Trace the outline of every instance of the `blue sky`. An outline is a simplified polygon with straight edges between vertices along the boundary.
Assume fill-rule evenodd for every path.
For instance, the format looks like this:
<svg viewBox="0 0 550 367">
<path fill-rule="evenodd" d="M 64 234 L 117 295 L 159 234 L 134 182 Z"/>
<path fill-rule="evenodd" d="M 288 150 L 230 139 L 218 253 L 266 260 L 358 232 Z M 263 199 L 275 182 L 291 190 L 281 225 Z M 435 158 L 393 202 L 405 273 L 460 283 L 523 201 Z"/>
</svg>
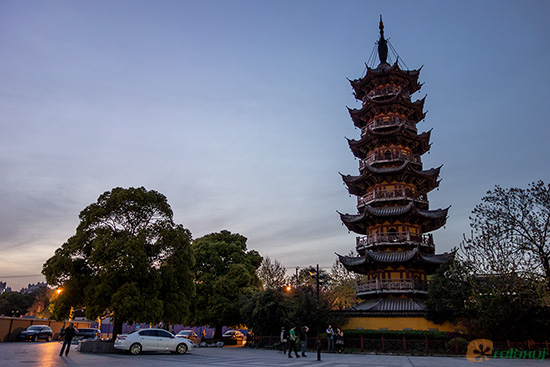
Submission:
<svg viewBox="0 0 550 367">
<path fill-rule="evenodd" d="M 429 194 L 431 209 L 451 207 L 446 227 L 434 232 L 437 252 L 445 252 L 458 245 L 469 228 L 468 216 L 485 192 L 496 185 L 522 187 L 539 178 L 549 183 L 549 118 L 545 111 L 550 83 L 550 3 L 546 1 L 415 1 L 135 1 L 5 1 L 0 2 L 0 278 L 16 289 L 40 280 L 41 265 L 75 232 L 79 212 L 113 187 L 145 187 L 165 194 L 173 209 L 175 220 L 191 230 L 195 238 L 225 229 L 247 236 L 248 246 L 290 268 L 317 264 L 329 268 L 336 260 L 334 252 L 346 254 L 355 246 L 355 234 L 347 232 L 336 211 L 355 213 L 355 198 L 349 196 L 338 173 L 357 174 L 358 166 L 343 137 L 359 138 L 345 107 L 359 108 L 347 80 L 361 77 L 378 35 L 378 18 L 383 13 L 386 36 L 410 69 L 423 67 L 419 80 L 426 84 L 413 97 L 426 99 L 427 118 L 417 126 L 420 132 L 432 129 L 432 150 L 422 158 L 426 169 L 443 164 L 440 188 Z"/>
</svg>

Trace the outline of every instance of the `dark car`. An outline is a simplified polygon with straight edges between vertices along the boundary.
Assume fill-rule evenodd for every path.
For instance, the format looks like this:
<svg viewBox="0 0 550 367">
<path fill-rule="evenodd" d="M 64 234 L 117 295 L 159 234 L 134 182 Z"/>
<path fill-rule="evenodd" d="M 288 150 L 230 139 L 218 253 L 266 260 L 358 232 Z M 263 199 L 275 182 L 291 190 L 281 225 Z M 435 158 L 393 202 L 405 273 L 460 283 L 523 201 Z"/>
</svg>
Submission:
<svg viewBox="0 0 550 367">
<path fill-rule="evenodd" d="M 177 334 L 174 336 L 177 338 L 185 338 L 190 340 L 196 344 L 200 343 L 199 342 L 199 338 L 197 334 L 194 331 L 190 330 L 182 330 Z"/>
<path fill-rule="evenodd" d="M 16 341 L 26 341 L 24 340 L 36 341 L 40 339 L 48 341 L 51 341 L 53 333 L 51 327 L 44 325 L 33 325 L 28 327 L 25 331 L 20 332 L 16 337 Z"/>
<path fill-rule="evenodd" d="M 243 344 L 245 337 L 243 333 L 237 330 L 228 330 L 222 335 L 223 339 L 223 342 L 228 345 L 237 344 Z"/>
<path fill-rule="evenodd" d="M 77 328 L 78 331 L 75 337 L 76 340 L 99 340 L 101 336 L 101 332 L 99 329 L 91 328 Z"/>
</svg>

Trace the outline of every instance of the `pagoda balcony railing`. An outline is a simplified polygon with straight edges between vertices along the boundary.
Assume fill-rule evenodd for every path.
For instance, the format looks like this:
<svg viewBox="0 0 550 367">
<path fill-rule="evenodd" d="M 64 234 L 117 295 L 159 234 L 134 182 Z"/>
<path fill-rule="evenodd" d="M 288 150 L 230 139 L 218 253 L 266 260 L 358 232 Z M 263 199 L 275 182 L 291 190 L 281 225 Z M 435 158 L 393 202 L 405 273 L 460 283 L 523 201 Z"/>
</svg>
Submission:
<svg viewBox="0 0 550 367">
<path fill-rule="evenodd" d="M 421 157 L 410 154 L 403 154 L 402 152 L 396 153 L 390 153 L 390 154 L 378 152 L 367 157 L 367 158 L 360 161 L 360 169 L 364 168 L 366 164 L 371 164 L 376 162 L 378 163 L 391 161 L 398 160 L 405 160 L 410 161 L 414 163 L 421 163 Z"/>
<path fill-rule="evenodd" d="M 422 246 L 430 247 L 434 247 L 433 237 L 432 234 L 416 235 L 412 234 L 409 232 L 392 232 L 390 233 L 375 233 L 374 235 L 366 236 L 360 236 L 356 237 L 356 246 L 357 250 L 362 250 L 367 249 L 376 245 L 387 243 L 393 243 L 397 244 L 405 242 L 414 242 L 418 243 Z"/>
<path fill-rule="evenodd" d="M 402 292 L 411 293 L 427 293 L 428 285 L 428 280 L 412 279 L 374 279 L 376 280 L 361 281 L 357 282 L 356 287 L 357 296 L 375 293 L 404 293 Z"/>
<path fill-rule="evenodd" d="M 393 96 L 397 94 L 401 91 L 401 88 L 400 88 L 392 86 L 390 87 L 380 88 L 376 88 L 371 91 L 367 94 L 368 99 L 373 99 L 381 97 Z M 406 97 L 410 97 L 409 93 L 405 91 L 403 94 Z"/>
<path fill-rule="evenodd" d="M 366 127 L 362 128 L 362 136 L 366 134 L 367 130 L 367 127 L 374 129 L 378 128 L 387 127 L 397 126 L 403 124 L 415 130 L 416 132 L 416 125 L 412 122 L 406 120 L 399 117 L 394 117 L 385 119 L 379 118 L 375 118 L 367 123 Z"/>
<path fill-rule="evenodd" d="M 428 202 L 427 194 L 416 194 L 410 189 L 403 189 L 385 190 L 375 190 L 357 198 L 358 202 L 358 207 L 366 205 L 375 201 L 387 200 L 391 200 L 408 199 L 421 202 Z"/>
</svg>

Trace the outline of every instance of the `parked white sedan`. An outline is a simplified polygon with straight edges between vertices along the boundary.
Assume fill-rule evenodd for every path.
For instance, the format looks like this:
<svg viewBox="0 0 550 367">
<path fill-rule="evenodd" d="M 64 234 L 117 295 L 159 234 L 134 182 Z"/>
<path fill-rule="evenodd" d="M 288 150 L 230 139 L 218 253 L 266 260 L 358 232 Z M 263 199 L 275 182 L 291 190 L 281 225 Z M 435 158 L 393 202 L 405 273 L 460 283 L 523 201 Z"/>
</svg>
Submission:
<svg viewBox="0 0 550 367">
<path fill-rule="evenodd" d="M 132 354 L 136 355 L 144 351 L 168 351 L 173 353 L 184 354 L 190 349 L 194 348 L 194 343 L 188 339 L 182 338 L 177 338 L 171 333 L 165 330 L 151 328 L 135 331 L 129 334 L 122 334 L 117 336 L 114 345 L 115 348 L 128 351 Z"/>
</svg>

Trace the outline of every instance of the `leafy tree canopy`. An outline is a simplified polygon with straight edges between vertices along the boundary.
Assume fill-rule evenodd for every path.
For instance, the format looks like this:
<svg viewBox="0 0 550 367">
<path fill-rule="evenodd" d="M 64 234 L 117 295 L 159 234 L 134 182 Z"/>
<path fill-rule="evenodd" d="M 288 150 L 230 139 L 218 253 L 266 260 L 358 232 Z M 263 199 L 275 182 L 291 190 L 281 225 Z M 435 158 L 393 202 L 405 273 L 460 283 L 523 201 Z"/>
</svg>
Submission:
<svg viewBox="0 0 550 367">
<path fill-rule="evenodd" d="M 260 279 L 262 283 L 264 289 L 273 289 L 277 290 L 281 289 L 287 285 L 288 281 L 286 275 L 286 268 L 276 259 L 272 261 L 269 257 L 265 257 L 262 262 L 262 263 L 257 272 Z"/>
<path fill-rule="evenodd" d="M 238 308 L 240 296 L 250 295 L 256 290 L 261 288 L 261 282 L 256 273 L 262 262 L 262 257 L 254 250 L 247 251 L 246 237 L 224 230 L 219 233 L 213 233 L 197 239 L 193 242 L 193 252 L 196 260 L 195 271 L 195 277 L 197 292 L 195 303 L 194 323 L 198 325 L 211 325 L 215 327 L 215 338 L 221 338 L 221 332 L 222 326 L 236 325 L 243 322 Z"/>
<path fill-rule="evenodd" d="M 482 198 L 482 202 L 475 207 L 471 218 L 472 236 L 463 242 L 464 252 L 467 260 L 476 264 L 478 270 L 484 273 L 501 273 L 512 272 L 528 276 L 543 276 L 550 289 L 550 185 L 545 185 L 543 181 L 530 183 L 527 189 L 519 188 L 506 189 L 496 186 L 494 190 L 488 191 L 486 196 Z"/>
<path fill-rule="evenodd" d="M 86 308 L 86 316 L 91 320 L 109 313 L 115 318 L 115 334 L 120 331 L 123 322 L 185 322 L 190 299 L 194 291 L 192 268 L 194 264 L 191 248 L 191 233 L 173 221 L 173 214 L 165 196 L 157 192 L 140 188 L 115 188 L 101 195 L 96 202 L 85 208 L 79 215 L 80 221 L 75 234 L 67 240 L 43 266 L 43 272 L 49 284 L 62 287 L 63 291 L 55 301 L 53 317 L 60 319 L 67 317 L 70 307 L 82 306 Z"/>
<path fill-rule="evenodd" d="M 241 315 L 246 325 L 253 330 L 256 335 L 279 335 L 281 327 L 288 324 L 288 316 L 290 304 L 285 294 L 279 289 L 269 288 L 257 291 L 250 296 L 241 298 Z"/>
<path fill-rule="evenodd" d="M 342 325 L 346 322 L 347 318 L 338 313 L 331 313 L 330 294 L 320 289 L 319 300 L 319 313 L 317 309 L 317 300 L 316 287 L 304 285 L 297 288 L 293 288 L 289 291 L 272 289 L 258 290 L 250 296 L 241 298 L 241 316 L 248 327 L 252 328 L 256 335 L 279 335 L 282 326 L 286 327 L 287 331 L 294 326 L 308 326 L 313 334 L 319 324 L 321 332 L 328 325 Z"/>
<path fill-rule="evenodd" d="M 328 295 L 332 310 L 344 310 L 357 304 L 358 300 L 356 296 L 356 284 L 361 279 L 361 275 L 349 271 L 341 264 L 339 260 L 336 260 L 332 267 L 329 275 L 327 284 L 328 290 Z M 353 250 L 347 255 L 351 257 L 357 256 Z"/>
<path fill-rule="evenodd" d="M 34 303 L 36 296 L 33 294 L 24 294 L 17 292 L 7 292 L 0 295 L 0 315 L 11 316 L 16 316 L 25 315 L 30 306 Z"/>
<path fill-rule="evenodd" d="M 549 232 L 550 226 L 550 187 L 540 181 L 530 184 L 527 189 L 516 188 L 504 189 L 498 186 L 487 194 L 475 208 L 471 220 L 472 234 L 462 242 L 454 263 L 443 267 L 435 274 L 429 286 L 427 306 L 430 318 L 435 322 L 458 321 L 465 325 L 471 335 L 499 340 L 506 339 L 514 340 L 530 338 L 542 340 L 549 337 L 550 321 L 550 268 L 549 264 L 550 254 Z"/>
</svg>

